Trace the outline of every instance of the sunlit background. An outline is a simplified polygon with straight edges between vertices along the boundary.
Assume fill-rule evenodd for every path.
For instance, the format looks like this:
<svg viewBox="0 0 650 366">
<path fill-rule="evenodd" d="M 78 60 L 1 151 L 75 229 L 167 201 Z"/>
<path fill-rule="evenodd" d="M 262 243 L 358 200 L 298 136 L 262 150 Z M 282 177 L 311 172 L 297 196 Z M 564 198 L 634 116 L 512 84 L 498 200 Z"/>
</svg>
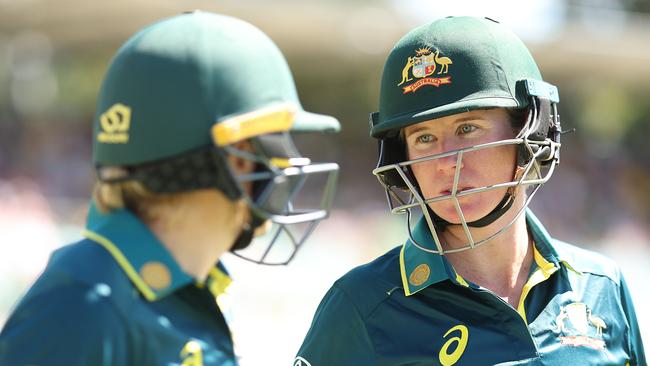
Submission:
<svg viewBox="0 0 650 366">
<path fill-rule="evenodd" d="M 619 262 L 631 288 L 644 338 L 650 340 L 650 291 L 650 159 L 650 3 L 645 0 L 452 1 L 410 0 L 246 1 L 132 0 L 94 1 L 68 0 L 0 0 L 0 326 L 17 300 L 43 268 L 51 251 L 80 237 L 93 178 L 91 159 L 91 126 L 99 84 L 112 54 L 134 31 L 158 19 L 197 8 L 236 16 L 257 25 L 274 39 L 289 59 L 305 109 L 334 115 L 342 121 L 343 133 L 314 140 L 316 154 L 323 160 L 339 161 L 342 171 L 332 217 L 322 224 L 294 262 L 285 268 L 262 268 L 229 256 L 225 260 L 236 281 L 232 289 L 230 318 L 242 365 L 289 365 L 305 334 L 317 304 L 334 280 L 355 266 L 366 262 L 404 241 L 405 233 L 402 218 L 389 216 L 380 186 L 370 172 L 375 164 L 377 144 L 368 137 L 368 113 L 377 109 L 379 80 L 383 63 L 392 45 L 411 28 L 446 15 L 485 15 L 508 25 L 528 44 L 547 81 L 559 86 L 563 127 L 578 131 L 563 138 L 562 162 L 555 176 L 536 196 L 531 206 L 556 237 L 608 254 Z"/>
</svg>

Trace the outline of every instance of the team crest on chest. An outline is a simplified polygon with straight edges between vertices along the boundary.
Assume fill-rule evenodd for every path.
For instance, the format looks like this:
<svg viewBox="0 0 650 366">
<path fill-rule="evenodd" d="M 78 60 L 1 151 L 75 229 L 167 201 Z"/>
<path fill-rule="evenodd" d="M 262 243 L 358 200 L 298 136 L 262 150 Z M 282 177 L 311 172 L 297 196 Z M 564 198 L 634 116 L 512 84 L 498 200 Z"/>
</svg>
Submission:
<svg viewBox="0 0 650 366">
<path fill-rule="evenodd" d="M 448 57 L 440 55 L 440 51 L 436 49 L 434 53 L 428 46 L 415 50 L 415 56 L 409 56 L 402 71 L 402 79 L 396 86 L 402 86 L 403 94 L 414 93 L 422 87 L 428 85 L 438 87 L 445 84 L 451 84 L 451 76 L 443 76 L 449 72 L 449 65 L 453 64 L 452 60 Z"/>
<path fill-rule="evenodd" d="M 605 343 L 603 339 L 603 332 L 607 330 L 607 326 L 603 319 L 593 314 L 591 310 L 585 303 L 579 302 L 574 302 L 560 308 L 560 313 L 556 318 L 555 322 L 561 344 L 571 346 L 584 346 L 599 350 L 605 349 Z"/>
</svg>

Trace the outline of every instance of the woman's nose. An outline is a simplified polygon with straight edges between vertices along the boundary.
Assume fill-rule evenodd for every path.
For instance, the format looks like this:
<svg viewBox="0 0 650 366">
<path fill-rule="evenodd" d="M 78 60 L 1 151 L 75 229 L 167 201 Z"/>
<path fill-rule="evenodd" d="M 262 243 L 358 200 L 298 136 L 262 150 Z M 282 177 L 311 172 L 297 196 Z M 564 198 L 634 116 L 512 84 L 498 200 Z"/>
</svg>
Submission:
<svg viewBox="0 0 650 366">
<path fill-rule="evenodd" d="M 454 172 L 457 167 L 459 163 L 462 169 L 462 161 L 458 162 L 458 154 L 452 154 L 452 155 L 441 157 L 437 159 L 437 167 L 439 171 L 444 172 Z"/>
<path fill-rule="evenodd" d="M 437 165 L 438 170 L 443 172 L 448 171 L 453 171 L 460 165 L 461 170 L 463 166 L 462 153 L 457 152 L 436 159 Z M 441 146 L 444 153 L 457 150 L 460 148 L 457 146 L 452 146 L 452 144 L 444 144 Z M 459 160 L 459 156 L 461 157 Z"/>
</svg>

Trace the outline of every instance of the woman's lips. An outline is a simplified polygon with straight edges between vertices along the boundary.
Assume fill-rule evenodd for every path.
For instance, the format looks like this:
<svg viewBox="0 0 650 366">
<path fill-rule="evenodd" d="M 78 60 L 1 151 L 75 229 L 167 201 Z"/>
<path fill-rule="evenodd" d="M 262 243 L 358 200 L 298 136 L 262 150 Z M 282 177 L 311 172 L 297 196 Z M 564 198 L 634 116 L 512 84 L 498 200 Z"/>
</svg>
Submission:
<svg viewBox="0 0 650 366">
<path fill-rule="evenodd" d="M 467 190 L 473 189 L 475 187 L 465 186 L 459 186 L 457 190 L 457 193 L 460 193 Z M 452 193 L 451 187 L 450 189 L 447 189 L 440 192 L 440 195 L 444 196 L 453 194 Z"/>
</svg>

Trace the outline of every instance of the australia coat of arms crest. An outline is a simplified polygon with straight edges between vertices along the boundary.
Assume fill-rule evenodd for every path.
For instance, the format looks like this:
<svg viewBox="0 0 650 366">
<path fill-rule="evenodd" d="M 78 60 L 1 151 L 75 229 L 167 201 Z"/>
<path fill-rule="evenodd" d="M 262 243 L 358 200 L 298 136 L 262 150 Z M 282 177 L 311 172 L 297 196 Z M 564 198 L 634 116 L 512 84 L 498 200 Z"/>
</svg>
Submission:
<svg viewBox="0 0 650 366">
<path fill-rule="evenodd" d="M 428 85 L 437 87 L 444 84 L 451 84 L 451 76 L 448 75 L 449 71 L 449 65 L 453 64 L 451 58 L 441 55 L 439 50 L 432 51 L 431 48 L 423 47 L 415 50 L 415 56 L 409 56 L 402 70 L 402 79 L 396 86 L 402 86 L 403 94 L 414 93 L 423 86 Z"/>
</svg>

